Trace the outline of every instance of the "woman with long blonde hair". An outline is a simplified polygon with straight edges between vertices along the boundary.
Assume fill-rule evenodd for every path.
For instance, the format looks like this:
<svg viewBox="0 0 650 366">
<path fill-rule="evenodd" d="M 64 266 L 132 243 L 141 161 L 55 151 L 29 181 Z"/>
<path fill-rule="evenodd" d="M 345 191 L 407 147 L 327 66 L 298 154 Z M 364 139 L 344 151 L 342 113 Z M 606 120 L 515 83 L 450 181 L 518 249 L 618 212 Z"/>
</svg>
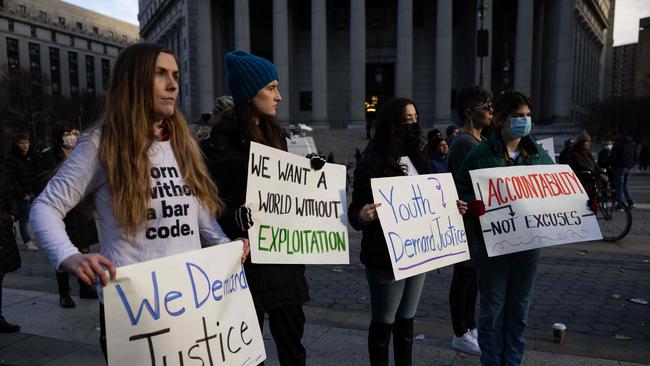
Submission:
<svg viewBox="0 0 650 366">
<path fill-rule="evenodd" d="M 200 150 L 190 134 L 185 118 L 176 107 L 179 71 L 175 57 L 171 52 L 157 45 L 140 43 L 130 46 L 118 56 L 106 95 L 104 113 L 97 126 L 83 135 L 76 147 L 34 203 L 31 217 L 38 240 L 56 268 L 72 273 L 88 284 L 94 283 L 97 276 L 104 286 L 108 280 L 103 268 L 107 268 L 112 280 L 118 267 L 201 248 L 200 236 L 209 246 L 230 241 L 216 221 L 216 216 L 222 212 L 223 205 L 204 165 Z M 86 196 L 91 196 L 96 212 L 102 253 L 81 254 L 66 235 L 63 219 L 66 213 Z M 100 305 L 101 345 L 106 356 L 105 329 L 102 305 Z M 182 213 L 169 214 L 167 207 L 183 207 Z M 245 241 L 243 260 L 248 252 L 248 242 Z"/>
</svg>

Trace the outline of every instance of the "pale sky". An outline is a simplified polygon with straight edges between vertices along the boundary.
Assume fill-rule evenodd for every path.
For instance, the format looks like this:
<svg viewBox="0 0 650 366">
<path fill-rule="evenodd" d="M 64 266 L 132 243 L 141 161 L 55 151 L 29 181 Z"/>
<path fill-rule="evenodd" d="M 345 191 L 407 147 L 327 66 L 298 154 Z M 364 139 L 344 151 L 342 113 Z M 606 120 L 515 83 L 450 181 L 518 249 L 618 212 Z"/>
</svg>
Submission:
<svg viewBox="0 0 650 366">
<path fill-rule="evenodd" d="M 638 41 L 638 27 L 640 18 L 650 17 L 650 0 L 616 0 L 614 28 L 614 45 L 634 43 Z M 138 13 L 138 0 L 63 0 L 69 3 L 120 19 L 133 24 L 138 25 L 137 15 Z"/>
</svg>

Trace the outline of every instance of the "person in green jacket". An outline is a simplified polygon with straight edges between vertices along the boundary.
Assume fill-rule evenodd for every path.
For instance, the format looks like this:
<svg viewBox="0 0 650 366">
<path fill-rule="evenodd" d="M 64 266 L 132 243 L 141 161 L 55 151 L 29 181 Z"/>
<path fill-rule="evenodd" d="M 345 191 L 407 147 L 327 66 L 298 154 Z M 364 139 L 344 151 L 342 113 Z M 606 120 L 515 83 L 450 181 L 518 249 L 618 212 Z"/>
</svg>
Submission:
<svg viewBox="0 0 650 366">
<path fill-rule="evenodd" d="M 530 135 L 531 126 L 532 104 L 529 98 L 520 92 L 507 92 L 496 98 L 494 106 L 494 129 L 488 139 L 470 151 L 456 174 L 456 183 L 460 199 L 469 203 L 471 216 L 467 222 L 468 241 L 475 243 L 473 256 L 476 264 L 480 304 L 478 327 L 478 341 L 481 351 L 481 365 L 519 365 L 522 361 L 524 349 L 524 333 L 527 323 L 527 316 L 537 269 L 539 250 L 530 250 L 488 258 L 478 217 L 485 213 L 485 205 L 475 197 L 469 171 L 477 169 L 523 165 L 546 165 L 555 164 L 546 152 Z"/>
</svg>

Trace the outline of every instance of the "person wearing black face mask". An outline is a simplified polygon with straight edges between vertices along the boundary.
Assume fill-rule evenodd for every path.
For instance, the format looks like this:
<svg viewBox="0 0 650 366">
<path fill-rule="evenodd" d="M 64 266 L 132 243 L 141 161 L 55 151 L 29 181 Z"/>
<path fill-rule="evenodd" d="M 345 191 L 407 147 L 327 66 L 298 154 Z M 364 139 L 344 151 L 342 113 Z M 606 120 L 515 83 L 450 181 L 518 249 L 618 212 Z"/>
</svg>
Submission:
<svg viewBox="0 0 650 366">
<path fill-rule="evenodd" d="M 425 155 L 422 148 L 421 131 L 417 116 L 417 109 L 413 101 L 403 98 L 396 98 L 386 101 L 380 109 L 378 115 L 375 134 L 365 150 L 354 173 L 352 200 L 348 209 L 348 217 L 351 225 L 358 230 L 362 230 L 361 259 L 365 266 L 370 295 L 372 317 L 368 335 L 368 350 L 371 365 L 388 365 L 390 340 L 392 334 L 393 340 L 395 365 L 411 365 L 413 333 L 413 321 L 426 276 L 422 274 L 396 281 L 393 276 L 390 257 L 376 209 L 380 204 L 374 203 L 370 182 L 371 178 L 425 174 L 429 172 Z M 458 202 L 459 210 L 463 214 L 467 207 L 463 202 Z"/>
</svg>

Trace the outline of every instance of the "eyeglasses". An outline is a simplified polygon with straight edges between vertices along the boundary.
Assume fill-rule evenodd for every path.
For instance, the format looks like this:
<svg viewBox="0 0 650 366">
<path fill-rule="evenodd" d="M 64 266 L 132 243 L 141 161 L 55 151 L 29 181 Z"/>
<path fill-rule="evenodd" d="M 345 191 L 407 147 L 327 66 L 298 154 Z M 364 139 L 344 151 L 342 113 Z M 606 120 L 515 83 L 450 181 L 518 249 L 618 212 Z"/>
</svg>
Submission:
<svg viewBox="0 0 650 366">
<path fill-rule="evenodd" d="M 491 111 L 493 110 L 493 106 L 492 103 L 488 103 L 488 104 L 484 106 L 472 107 L 472 109 L 479 109 L 485 111 Z"/>
<path fill-rule="evenodd" d="M 75 129 L 74 129 L 70 131 L 66 131 L 62 134 L 65 136 L 77 136 L 77 138 L 80 134 L 79 130 Z"/>
</svg>

